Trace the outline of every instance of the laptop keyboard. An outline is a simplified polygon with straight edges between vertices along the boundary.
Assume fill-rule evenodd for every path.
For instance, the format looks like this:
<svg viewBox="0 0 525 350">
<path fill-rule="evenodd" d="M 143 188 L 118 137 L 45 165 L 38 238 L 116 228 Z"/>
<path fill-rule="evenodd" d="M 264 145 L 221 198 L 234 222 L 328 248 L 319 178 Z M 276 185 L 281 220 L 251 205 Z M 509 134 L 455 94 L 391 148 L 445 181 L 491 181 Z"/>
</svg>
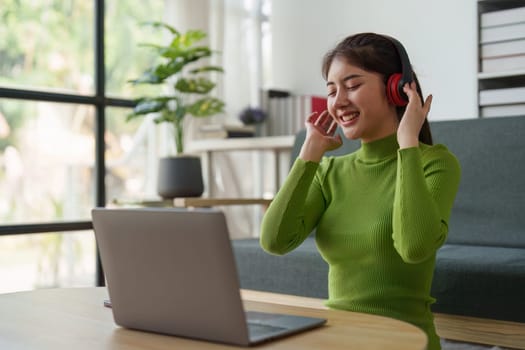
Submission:
<svg viewBox="0 0 525 350">
<path fill-rule="evenodd" d="M 287 329 L 282 327 L 278 327 L 262 324 L 256 323 L 252 323 L 248 322 L 248 329 L 250 337 L 250 338 L 255 337 L 263 336 L 264 335 L 271 334 L 279 332 L 286 330 Z"/>
<path fill-rule="evenodd" d="M 254 337 L 281 332 L 287 329 L 287 328 L 269 325 L 272 321 L 276 319 L 277 315 L 269 313 L 266 313 L 251 311 L 246 312 L 248 329 L 249 331 L 250 337 Z"/>
</svg>

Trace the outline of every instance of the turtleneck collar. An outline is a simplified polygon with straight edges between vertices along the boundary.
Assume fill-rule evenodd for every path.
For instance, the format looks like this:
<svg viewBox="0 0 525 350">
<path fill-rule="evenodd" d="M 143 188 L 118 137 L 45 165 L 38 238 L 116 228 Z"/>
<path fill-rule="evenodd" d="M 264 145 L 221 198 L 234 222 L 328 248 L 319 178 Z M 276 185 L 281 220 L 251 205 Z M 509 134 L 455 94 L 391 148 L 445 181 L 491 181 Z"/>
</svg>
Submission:
<svg viewBox="0 0 525 350">
<path fill-rule="evenodd" d="M 390 135 L 381 139 L 366 143 L 362 143 L 361 148 L 357 151 L 358 160 L 359 159 L 367 163 L 375 163 L 391 157 L 397 154 L 399 147 L 396 132 Z"/>
</svg>

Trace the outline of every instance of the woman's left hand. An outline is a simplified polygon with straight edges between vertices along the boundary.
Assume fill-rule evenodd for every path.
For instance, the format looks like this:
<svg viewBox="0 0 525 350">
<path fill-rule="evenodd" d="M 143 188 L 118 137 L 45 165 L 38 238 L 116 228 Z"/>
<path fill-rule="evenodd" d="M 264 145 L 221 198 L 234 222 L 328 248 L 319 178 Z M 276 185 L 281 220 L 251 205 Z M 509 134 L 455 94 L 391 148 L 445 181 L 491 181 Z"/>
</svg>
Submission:
<svg viewBox="0 0 525 350">
<path fill-rule="evenodd" d="M 428 96 L 423 104 L 421 104 L 421 100 L 416 88 L 416 82 L 408 83 L 402 89 L 407 94 L 409 101 L 404 114 L 399 124 L 397 132 L 397 137 L 400 149 L 419 146 L 419 134 L 422 126 L 429 112 L 432 100 L 432 95 Z"/>
</svg>

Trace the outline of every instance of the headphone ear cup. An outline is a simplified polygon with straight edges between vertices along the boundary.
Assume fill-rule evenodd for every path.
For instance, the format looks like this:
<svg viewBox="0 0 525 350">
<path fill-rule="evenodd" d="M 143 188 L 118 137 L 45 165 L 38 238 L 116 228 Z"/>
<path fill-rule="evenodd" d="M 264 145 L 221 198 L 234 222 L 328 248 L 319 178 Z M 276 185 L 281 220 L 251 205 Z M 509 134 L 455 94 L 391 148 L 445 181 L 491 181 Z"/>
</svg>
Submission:
<svg viewBox="0 0 525 350">
<path fill-rule="evenodd" d="M 386 87 L 386 91 L 387 97 L 390 102 L 396 106 L 404 106 L 408 104 L 408 100 L 406 99 L 405 95 L 402 91 L 402 85 L 400 84 L 402 79 L 402 74 L 396 73 L 390 76 L 387 82 Z"/>
</svg>

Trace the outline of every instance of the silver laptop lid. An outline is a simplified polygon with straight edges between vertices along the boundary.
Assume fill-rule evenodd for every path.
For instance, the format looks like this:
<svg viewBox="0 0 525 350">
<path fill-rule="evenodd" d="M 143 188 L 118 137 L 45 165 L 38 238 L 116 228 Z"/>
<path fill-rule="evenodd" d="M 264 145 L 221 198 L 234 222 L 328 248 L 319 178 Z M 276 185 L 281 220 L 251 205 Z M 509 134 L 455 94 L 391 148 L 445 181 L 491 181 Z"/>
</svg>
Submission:
<svg viewBox="0 0 525 350">
<path fill-rule="evenodd" d="M 203 209 L 190 211 L 182 209 L 109 209 L 97 208 L 92 210 L 93 223 L 102 263 L 106 276 L 115 322 L 124 327 L 182 336 L 243 345 L 249 344 L 248 332 L 239 290 L 238 278 L 224 214 L 219 211 Z"/>
</svg>

